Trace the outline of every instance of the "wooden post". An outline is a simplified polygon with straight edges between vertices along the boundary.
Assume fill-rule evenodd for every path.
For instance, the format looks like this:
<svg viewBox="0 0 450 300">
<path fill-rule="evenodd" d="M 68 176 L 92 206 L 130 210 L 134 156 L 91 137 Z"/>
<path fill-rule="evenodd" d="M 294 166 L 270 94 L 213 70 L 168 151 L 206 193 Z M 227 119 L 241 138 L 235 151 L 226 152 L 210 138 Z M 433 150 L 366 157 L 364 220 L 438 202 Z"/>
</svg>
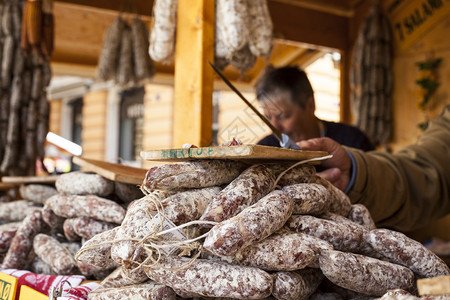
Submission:
<svg viewBox="0 0 450 300">
<path fill-rule="evenodd" d="M 350 80 L 350 75 L 351 55 L 351 51 L 347 50 L 342 50 L 344 51 L 340 51 L 341 55 L 340 74 L 341 72 L 340 79 L 341 77 L 340 84 L 340 90 L 341 88 L 340 97 L 340 122 L 351 124 L 353 121 L 351 109 Z"/>
<path fill-rule="evenodd" d="M 181 147 L 185 143 L 190 143 L 200 146 L 210 146 L 212 139 L 212 111 L 213 71 L 207 61 L 213 61 L 214 49 L 214 0 L 190 0 L 188 1 L 178 1 L 177 29 L 175 55 L 175 79 L 173 148 Z"/>
</svg>

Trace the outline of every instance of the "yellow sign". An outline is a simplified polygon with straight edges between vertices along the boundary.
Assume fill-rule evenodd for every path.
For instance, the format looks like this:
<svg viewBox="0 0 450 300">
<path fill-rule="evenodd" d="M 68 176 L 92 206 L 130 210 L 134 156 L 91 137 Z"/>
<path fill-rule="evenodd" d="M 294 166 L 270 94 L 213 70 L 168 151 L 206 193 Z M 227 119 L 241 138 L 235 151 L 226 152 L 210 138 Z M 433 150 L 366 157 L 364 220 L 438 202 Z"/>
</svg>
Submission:
<svg viewBox="0 0 450 300">
<path fill-rule="evenodd" d="M 50 298 L 49 297 L 27 286 L 23 285 L 22 284 L 20 291 L 19 300 L 47 300 Z"/>
<path fill-rule="evenodd" d="M 384 7 L 391 24 L 395 42 L 398 49 L 401 51 L 408 49 L 410 46 L 427 32 L 439 21 L 450 14 L 450 0 L 389 0 L 385 2 Z"/>
<path fill-rule="evenodd" d="M 10 300 L 15 299 L 17 283 L 18 279 L 14 277 L 0 272 L 0 299 L 3 300 Z"/>
</svg>

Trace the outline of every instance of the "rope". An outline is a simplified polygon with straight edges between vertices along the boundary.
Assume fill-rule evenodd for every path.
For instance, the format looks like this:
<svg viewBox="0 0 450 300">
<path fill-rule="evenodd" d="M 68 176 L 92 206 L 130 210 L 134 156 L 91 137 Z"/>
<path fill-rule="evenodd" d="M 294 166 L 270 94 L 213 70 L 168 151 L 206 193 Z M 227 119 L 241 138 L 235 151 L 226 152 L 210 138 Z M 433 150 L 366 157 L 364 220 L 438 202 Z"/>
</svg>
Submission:
<svg viewBox="0 0 450 300">
<path fill-rule="evenodd" d="M 325 160 L 330 158 L 334 155 L 325 155 L 327 156 L 318 157 L 305 160 L 298 162 L 292 165 L 282 172 L 280 174 L 277 178 L 274 184 L 276 186 L 283 175 L 284 175 L 290 170 L 302 164 L 309 163 L 307 162 L 320 161 Z"/>
</svg>

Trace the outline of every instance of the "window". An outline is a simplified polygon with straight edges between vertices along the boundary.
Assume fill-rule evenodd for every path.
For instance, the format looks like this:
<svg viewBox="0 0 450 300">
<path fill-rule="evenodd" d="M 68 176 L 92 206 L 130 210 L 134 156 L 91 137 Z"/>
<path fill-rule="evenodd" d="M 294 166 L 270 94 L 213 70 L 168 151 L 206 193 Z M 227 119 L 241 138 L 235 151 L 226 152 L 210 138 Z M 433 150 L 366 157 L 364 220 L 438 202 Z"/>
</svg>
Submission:
<svg viewBox="0 0 450 300">
<path fill-rule="evenodd" d="M 144 104 L 143 102 L 145 91 L 143 87 L 128 90 L 121 92 L 120 117 L 119 149 L 119 155 L 120 159 L 128 165 L 140 166 L 141 162 L 140 153 L 142 150 L 144 115 Z"/>
</svg>

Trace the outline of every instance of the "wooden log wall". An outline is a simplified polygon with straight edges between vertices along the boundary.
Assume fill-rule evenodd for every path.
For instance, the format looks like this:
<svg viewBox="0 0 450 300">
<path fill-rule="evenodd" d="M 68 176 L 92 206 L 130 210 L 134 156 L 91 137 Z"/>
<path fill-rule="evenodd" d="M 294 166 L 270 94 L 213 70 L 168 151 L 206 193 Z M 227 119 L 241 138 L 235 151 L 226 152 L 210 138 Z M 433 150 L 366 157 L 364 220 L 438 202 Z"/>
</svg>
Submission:
<svg viewBox="0 0 450 300">
<path fill-rule="evenodd" d="M 158 84 L 149 84 L 145 86 L 144 108 L 144 113 L 143 150 L 149 150 L 173 148 L 173 141 L 172 137 L 173 127 L 173 119 L 174 93 L 173 86 Z M 143 167 L 148 168 L 159 163 L 143 161 Z"/>
<path fill-rule="evenodd" d="M 49 127 L 49 131 L 54 133 L 60 135 L 61 129 L 61 119 L 62 113 L 61 115 L 62 108 L 62 104 L 63 106 L 62 100 L 53 100 L 55 101 L 50 101 L 50 106 Z"/>
<path fill-rule="evenodd" d="M 92 91 L 86 94 L 83 99 L 82 117 L 82 140 L 83 156 L 90 159 L 104 160 L 105 156 L 105 147 L 107 147 L 105 140 L 106 140 L 106 127 L 107 105 L 107 100 L 108 92 L 104 90 L 99 90 L 97 91 Z"/>
</svg>

